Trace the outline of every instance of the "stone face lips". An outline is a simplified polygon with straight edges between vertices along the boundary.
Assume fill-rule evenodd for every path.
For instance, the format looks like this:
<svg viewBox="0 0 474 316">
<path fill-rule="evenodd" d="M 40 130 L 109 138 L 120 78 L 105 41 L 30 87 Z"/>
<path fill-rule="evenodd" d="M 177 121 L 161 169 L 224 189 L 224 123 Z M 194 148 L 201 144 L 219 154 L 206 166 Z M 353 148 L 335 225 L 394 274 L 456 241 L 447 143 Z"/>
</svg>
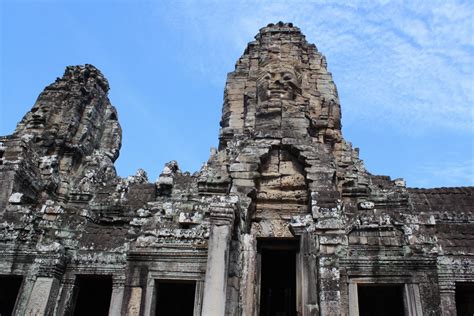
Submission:
<svg viewBox="0 0 474 316">
<path fill-rule="evenodd" d="M 226 82 L 218 150 L 213 149 L 207 163 L 193 175 L 181 171 L 176 161 L 168 162 L 155 183 L 150 183 L 145 171 L 139 169 L 133 177 L 121 178 L 116 175 L 114 161 L 118 158 L 121 142 L 121 131 L 116 111 L 107 97 L 109 86 L 103 75 L 92 65 L 67 67 L 64 75 L 46 88 L 12 134 L 0 139 L 0 276 L 25 276 L 15 309 L 16 314 L 73 315 L 80 275 L 110 276 L 113 283 L 110 315 L 151 314 L 156 301 L 156 280 L 196 282 L 195 315 L 257 315 L 259 303 L 262 247 L 290 247 L 296 253 L 297 267 L 294 274 L 298 295 L 296 309 L 300 315 L 357 315 L 357 283 L 403 284 L 405 303 L 411 315 L 456 315 L 455 283 L 474 280 L 473 188 L 407 189 L 403 180 L 369 174 L 358 156 L 358 151 L 342 137 L 340 104 L 335 86 L 323 55 L 290 23 L 279 22 L 263 28 L 248 45 Z"/>
</svg>

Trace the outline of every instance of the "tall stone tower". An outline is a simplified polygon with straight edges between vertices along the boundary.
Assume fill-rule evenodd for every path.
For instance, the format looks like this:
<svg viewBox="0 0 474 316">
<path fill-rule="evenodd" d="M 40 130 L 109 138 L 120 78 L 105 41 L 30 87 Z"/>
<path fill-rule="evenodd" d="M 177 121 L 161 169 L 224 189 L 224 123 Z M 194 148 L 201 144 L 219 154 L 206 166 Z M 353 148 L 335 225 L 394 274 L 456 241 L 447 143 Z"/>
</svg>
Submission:
<svg viewBox="0 0 474 316">
<path fill-rule="evenodd" d="M 229 74 L 225 90 L 219 149 L 216 160 L 228 166 L 227 176 L 230 180 L 230 192 L 239 196 L 239 212 L 235 222 L 239 228 L 235 242 L 230 244 L 231 257 L 241 259 L 230 263 L 229 269 L 234 269 L 235 280 L 229 280 L 231 284 L 240 283 L 228 289 L 228 294 L 241 298 L 240 305 L 244 314 L 251 315 L 258 313 L 273 315 L 280 310 L 293 310 L 301 314 L 336 315 L 342 313 L 341 290 L 341 260 L 349 254 L 347 229 L 356 222 L 361 214 L 377 212 L 375 217 L 386 216 L 389 225 L 391 216 L 398 216 L 402 212 L 411 212 L 408 202 L 408 194 L 402 180 L 392 181 L 388 178 L 372 176 L 366 171 L 355 150 L 342 138 L 340 105 L 335 85 L 324 58 L 313 45 L 307 43 L 303 34 L 290 23 L 278 23 L 262 28 L 237 62 L 235 71 Z M 279 278 L 279 275 L 267 275 L 280 256 L 292 258 L 279 268 L 281 273 L 292 268 L 295 274 L 289 280 L 293 285 L 280 285 L 285 289 L 275 290 L 269 278 Z M 292 305 L 274 307 L 275 302 L 290 300 Z M 395 238 L 396 232 L 392 231 L 386 235 Z M 239 307 L 231 304 L 227 307 L 233 310 Z M 281 297 L 276 296 L 275 291 L 280 291 Z"/>
<path fill-rule="evenodd" d="M 143 169 L 127 179 L 117 177 L 113 163 L 120 153 L 121 133 L 116 111 L 107 97 L 108 83 L 98 69 L 91 65 L 68 67 L 63 77 L 46 88 L 12 135 L 0 137 L 0 264 L 0 313 L 20 315 L 279 315 L 291 316 L 326 315 L 441 315 L 472 314 L 474 310 L 474 249 L 473 188 L 409 189 L 403 180 L 369 174 L 349 142 L 344 140 L 341 130 L 341 109 L 336 88 L 324 58 L 292 23 L 280 23 L 265 26 L 248 45 L 226 82 L 218 150 L 214 150 L 205 166 L 193 175 L 181 171 L 175 160 L 166 164 L 158 180 L 150 184 Z"/>
</svg>

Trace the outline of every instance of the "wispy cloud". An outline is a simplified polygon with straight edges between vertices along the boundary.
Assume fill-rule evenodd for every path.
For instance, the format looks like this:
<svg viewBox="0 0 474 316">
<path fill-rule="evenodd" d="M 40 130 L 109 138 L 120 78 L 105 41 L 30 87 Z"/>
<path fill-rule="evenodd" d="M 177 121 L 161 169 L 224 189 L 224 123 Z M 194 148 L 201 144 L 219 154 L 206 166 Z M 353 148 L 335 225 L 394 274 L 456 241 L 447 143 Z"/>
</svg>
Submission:
<svg viewBox="0 0 474 316">
<path fill-rule="evenodd" d="M 474 176 L 474 159 L 469 159 L 464 161 L 460 162 L 432 163 L 420 166 L 413 175 L 409 175 L 411 179 L 415 179 L 410 183 L 408 183 L 409 186 L 414 187 L 441 186 L 455 186 L 461 183 L 472 183 Z"/>
<path fill-rule="evenodd" d="M 326 57 L 340 94 L 345 137 L 359 147 L 368 169 L 372 172 L 406 178 L 410 186 L 472 185 L 474 178 L 471 166 L 474 162 L 474 2 L 467 0 L 338 0 L 334 1 L 232 0 L 89 0 L 64 2 L 60 0 L 7 0 L 2 21 L 3 31 L 1 40 L 5 80 L 0 79 L 3 108 L 0 104 L 0 134 L 10 133 L 15 123 L 32 104 L 38 92 L 68 64 L 90 62 L 100 67 L 111 83 L 111 101 L 117 106 L 124 131 L 124 145 L 117 166 L 122 175 L 132 174 L 139 166 L 151 172 L 159 172 L 164 161 L 176 159 L 184 169 L 195 170 L 208 158 L 207 148 L 215 145 L 226 73 L 233 70 L 234 64 L 261 27 L 278 21 L 293 22 Z M 52 28 L 56 30 L 54 37 L 46 36 Z M 47 72 L 58 68 L 59 72 Z"/>
<path fill-rule="evenodd" d="M 301 28 L 311 42 L 315 43 L 328 58 L 329 68 L 333 71 L 343 102 L 350 99 L 354 104 L 343 104 L 346 124 L 362 121 L 388 125 L 410 134 L 427 132 L 433 128 L 445 128 L 474 134 L 473 122 L 474 86 L 474 51 L 473 20 L 474 5 L 468 1 L 354 1 L 349 4 L 344 1 L 334 2 L 329 5 L 324 1 L 303 1 L 281 2 L 277 1 L 241 2 L 204 2 L 184 1 L 171 7 L 171 16 L 178 16 L 192 22 L 187 24 L 195 27 L 184 30 L 195 34 L 195 40 L 205 44 L 211 41 L 219 42 L 209 52 L 213 57 L 214 65 L 190 65 L 201 68 L 210 77 L 222 71 L 223 61 L 228 59 L 229 54 L 238 56 L 259 27 L 280 20 L 293 22 Z"/>
</svg>

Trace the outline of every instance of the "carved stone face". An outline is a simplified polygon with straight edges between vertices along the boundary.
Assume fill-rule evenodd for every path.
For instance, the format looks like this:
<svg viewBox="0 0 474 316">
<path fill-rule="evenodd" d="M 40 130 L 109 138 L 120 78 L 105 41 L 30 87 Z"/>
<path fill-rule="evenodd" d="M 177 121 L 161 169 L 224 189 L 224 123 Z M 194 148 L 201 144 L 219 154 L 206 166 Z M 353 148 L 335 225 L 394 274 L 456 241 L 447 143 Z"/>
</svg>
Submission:
<svg viewBox="0 0 474 316">
<path fill-rule="evenodd" d="M 47 116 L 49 111 L 49 107 L 45 105 L 35 105 L 31 111 L 31 115 L 28 119 L 27 127 L 32 128 L 36 128 L 44 126 L 46 122 Z"/>
<path fill-rule="evenodd" d="M 263 69 L 257 81 L 257 91 L 259 102 L 275 99 L 284 100 L 295 100 L 296 94 L 300 92 L 301 83 L 300 79 L 300 75 L 295 68 L 291 66 L 273 65 L 269 65 Z"/>
</svg>

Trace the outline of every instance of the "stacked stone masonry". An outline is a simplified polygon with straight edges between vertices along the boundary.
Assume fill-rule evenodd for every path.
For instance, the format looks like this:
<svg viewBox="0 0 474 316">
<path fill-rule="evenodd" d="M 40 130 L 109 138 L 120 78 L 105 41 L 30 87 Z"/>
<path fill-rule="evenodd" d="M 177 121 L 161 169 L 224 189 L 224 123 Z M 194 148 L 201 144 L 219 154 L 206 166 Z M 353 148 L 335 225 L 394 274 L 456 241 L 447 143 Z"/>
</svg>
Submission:
<svg viewBox="0 0 474 316">
<path fill-rule="evenodd" d="M 262 28 L 237 62 L 226 82 L 218 150 L 213 150 L 205 167 L 193 174 L 181 171 L 175 161 L 168 163 L 155 183 L 150 182 L 142 169 L 128 179 L 117 176 L 114 164 L 121 146 L 121 131 L 117 113 L 107 97 L 109 86 L 103 75 L 92 65 L 67 67 L 63 76 L 47 87 L 11 135 L 0 137 L 0 297 L 6 303 L 8 290 L 15 293 L 6 312 L 16 315 L 79 315 L 77 302 L 84 302 L 84 284 L 104 284 L 110 288 L 105 304 L 106 315 L 154 315 L 166 305 L 164 289 L 189 289 L 191 315 L 217 316 L 228 315 L 364 315 L 364 310 L 378 307 L 365 306 L 364 296 L 374 288 L 392 293 L 399 290 L 402 315 L 456 315 L 456 308 L 472 311 L 474 276 L 474 187 L 425 189 L 406 188 L 403 180 L 369 174 L 357 152 L 341 135 L 341 110 L 336 87 L 327 68 L 325 57 L 290 23 L 279 22 Z M 182 303 L 179 297 L 167 309 L 176 311 Z M 467 295 L 468 303 L 463 305 L 455 300 Z"/>
</svg>

